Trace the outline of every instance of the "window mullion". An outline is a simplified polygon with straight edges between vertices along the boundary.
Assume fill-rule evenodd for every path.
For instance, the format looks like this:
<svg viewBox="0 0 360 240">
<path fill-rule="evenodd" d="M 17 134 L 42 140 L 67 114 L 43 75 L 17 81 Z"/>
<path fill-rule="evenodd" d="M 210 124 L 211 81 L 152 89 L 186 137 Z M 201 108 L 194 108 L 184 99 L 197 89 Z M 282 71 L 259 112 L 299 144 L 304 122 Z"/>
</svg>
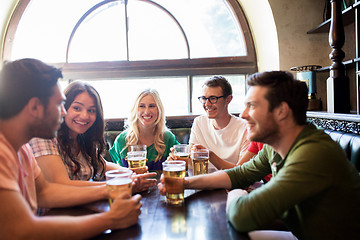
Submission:
<svg viewBox="0 0 360 240">
<path fill-rule="evenodd" d="M 187 79 L 188 93 L 187 92 L 188 98 L 188 111 L 189 113 L 193 113 L 192 101 L 193 89 L 193 79 L 192 75 L 189 75 Z"/>
<path fill-rule="evenodd" d="M 129 60 L 129 38 L 128 33 L 129 31 L 128 26 L 129 28 L 128 19 L 127 8 L 128 4 L 128 0 L 125 0 L 125 5 L 124 10 L 125 12 L 124 16 L 125 14 L 125 25 L 126 43 L 127 59 L 128 62 Z"/>
</svg>

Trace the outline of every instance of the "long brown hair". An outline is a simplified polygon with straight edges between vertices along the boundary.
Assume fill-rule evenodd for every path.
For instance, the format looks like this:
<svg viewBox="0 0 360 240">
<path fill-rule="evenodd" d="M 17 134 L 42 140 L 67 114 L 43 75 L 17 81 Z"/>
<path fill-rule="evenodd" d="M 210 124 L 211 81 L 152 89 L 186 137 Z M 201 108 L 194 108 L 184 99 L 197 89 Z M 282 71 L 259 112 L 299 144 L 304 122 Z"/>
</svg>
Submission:
<svg viewBox="0 0 360 240">
<path fill-rule="evenodd" d="M 64 106 L 67 111 L 77 95 L 86 92 L 94 99 L 96 106 L 96 119 L 93 125 L 84 133 L 78 135 L 76 139 L 71 139 L 68 126 L 63 122 L 58 133 L 57 139 L 60 145 L 61 153 L 69 157 L 64 159 L 65 164 L 69 166 L 73 163 L 75 166 L 74 176 L 80 171 L 80 165 L 72 152 L 73 141 L 77 141 L 81 151 L 85 157 L 89 166 L 94 168 L 92 179 L 96 180 L 100 180 L 104 178 L 105 167 L 105 163 L 100 154 L 105 150 L 104 133 L 104 121 L 102 104 L 98 92 L 90 84 L 80 81 L 73 81 L 64 91 L 66 98 Z"/>
</svg>

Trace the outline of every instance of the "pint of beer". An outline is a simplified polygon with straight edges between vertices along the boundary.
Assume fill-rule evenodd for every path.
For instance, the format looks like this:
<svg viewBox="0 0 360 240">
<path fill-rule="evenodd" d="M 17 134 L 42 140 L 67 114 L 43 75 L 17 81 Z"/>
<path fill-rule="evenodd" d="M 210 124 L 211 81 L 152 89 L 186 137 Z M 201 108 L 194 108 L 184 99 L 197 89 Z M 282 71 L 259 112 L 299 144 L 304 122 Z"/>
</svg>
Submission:
<svg viewBox="0 0 360 240">
<path fill-rule="evenodd" d="M 194 177 L 196 175 L 207 174 L 208 172 L 209 154 L 209 150 L 207 149 L 198 149 L 191 152 L 191 157 L 193 164 L 193 173 Z"/>
<path fill-rule="evenodd" d="M 127 155 L 127 161 L 130 169 L 136 173 L 139 174 L 145 173 L 147 171 L 146 168 L 146 151 L 135 151 L 133 152 L 128 152 Z"/>
<path fill-rule="evenodd" d="M 166 200 L 168 204 L 181 206 L 184 202 L 184 185 L 183 181 L 186 174 L 185 166 L 185 162 L 180 160 L 180 161 L 176 160 L 174 161 L 166 161 L 162 163 L 163 167 L 163 172 L 165 181 L 166 195 Z"/>
<path fill-rule="evenodd" d="M 123 169 L 119 170 L 112 170 L 108 171 L 105 173 L 106 179 L 106 183 L 108 191 L 108 195 L 110 206 L 111 206 L 115 198 L 119 195 L 124 192 L 127 192 L 131 197 L 132 191 L 132 171 L 128 169 Z"/>
<path fill-rule="evenodd" d="M 187 173 L 188 169 L 188 165 L 190 161 L 190 157 L 189 146 L 186 144 L 179 144 L 177 145 L 173 145 L 174 151 L 175 160 L 180 160 L 185 161 L 186 171 Z"/>
</svg>

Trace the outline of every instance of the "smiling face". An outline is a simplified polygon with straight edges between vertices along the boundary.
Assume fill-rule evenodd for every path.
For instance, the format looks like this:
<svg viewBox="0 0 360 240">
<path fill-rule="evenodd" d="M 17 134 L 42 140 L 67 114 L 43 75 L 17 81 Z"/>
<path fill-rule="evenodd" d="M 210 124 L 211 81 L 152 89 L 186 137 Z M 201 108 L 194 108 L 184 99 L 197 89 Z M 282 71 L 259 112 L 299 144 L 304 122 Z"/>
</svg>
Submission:
<svg viewBox="0 0 360 240">
<path fill-rule="evenodd" d="M 153 126 L 158 118 L 159 111 L 158 110 L 157 105 L 152 95 L 145 95 L 139 102 L 137 115 L 138 119 L 143 126 Z"/>
<path fill-rule="evenodd" d="M 65 117 L 65 122 L 69 130 L 70 135 L 74 138 L 79 134 L 83 134 L 93 125 L 96 120 L 97 114 L 96 115 L 97 110 L 95 100 L 90 96 L 88 92 L 85 91 L 77 95 L 74 99 L 67 111 L 67 115 Z"/>
<path fill-rule="evenodd" d="M 241 113 L 241 118 L 246 119 L 247 125 L 248 137 L 250 141 L 255 141 L 270 144 L 277 138 L 279 128 L 275 120 L 273 112 L 276 108 L 271 112 L 269 110 L 269 102 L 265 97 L 267 93 L 268 89 L 265 87 L 257 86 L 253 86 L 255 87 L 250 87 L 245 99 L 246 108 L 242 114 Z"/>
<path fill-rule="evenodd" d="M 225 98 L 219 98 L 215 104 L 211 103 L 208 99 L 204 104 L 203 102 L 203 107 L 205 111 L 207 114 L 208 118 L 213 119 L 222 118 L 222 117 L 227 115 L 228 113 L 228 105 L 231 100 L 231 96 L 229 96 Z M 213 87 L 204 86 L 202 90 L 202 96 L 208 98 L 212 96 L 218 97 L 223 96 L 223 92 L 221 86 Z"/>
</svg>

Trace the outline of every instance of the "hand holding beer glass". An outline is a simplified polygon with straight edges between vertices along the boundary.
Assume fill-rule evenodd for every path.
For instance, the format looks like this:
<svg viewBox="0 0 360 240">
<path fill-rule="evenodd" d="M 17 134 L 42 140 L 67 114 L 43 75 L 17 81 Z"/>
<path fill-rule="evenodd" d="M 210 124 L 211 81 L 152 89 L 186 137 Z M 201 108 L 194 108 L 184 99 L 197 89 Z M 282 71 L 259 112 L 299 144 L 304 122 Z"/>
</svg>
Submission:
<svg viewBox="0 0 360 240">
<path fill-rule="evenodd" d="M 147 171 L 146 165 L 147 157 L 146 159 L 147 151 L 147 146 L 145 145 L 139 144 L 141 145 L 132 145 L 130 146 L 130 150 L 127 154 L 127 160 L 129 168 L 137 174 L 140 174 L 148 172 Z"/>
<path fill-rule="evenodd" d="M 200 149 L 199 148 L 195 149 L 192 149 L 191 152 L 191 159 L 193 163 L 193 173 L 194 177 L 196 175 L 207 174 L 208 172 L 209 154 L 209 150 L 204 148 Z"/>
<path fill-rule="evenodd" d="M 107 184 L 109 202 L 110 206 L 111 206 L 115 198 L 119 195 L 124 192 L 127 192 L 131 197 L 132 193 L 132 174 L 133 172 L 129 169 L 123 168 L 125 169 L 117 170 L 112 170 L 108 171 L 105 173 L 106 179 L 106 186 Z"/>
<path fill-rule="evenodd" d="M 133 152 L 128 152 L 127 155 L 127 159 L 129 168 L 137 174 L 147 173 L 146 162 L 146 151 L 135 151 Z"/>
<path fill-rule="evenodd" d="M 180 206 L 184 203 L 184 178 L 186 174 L 185 165 L 185 161 L 179 160 L 175 160 L 173 161 L 166 161 L 162 163 L 163 167 L 163 174 L 165 182 L 166 196 L 166 200 L 168 204 Z"/>
<path fill-rule="evenodd" d="M 186 171 L 187 173 L 188 169 L 188 165 L 190 161 L 190 155 L 189 146 L 186 144 L 178 144 L 173 146 L 174 152 L 173 151 L 174 159 L 175 160 L 180 160 L 185 161 Z"/>
</svg>

